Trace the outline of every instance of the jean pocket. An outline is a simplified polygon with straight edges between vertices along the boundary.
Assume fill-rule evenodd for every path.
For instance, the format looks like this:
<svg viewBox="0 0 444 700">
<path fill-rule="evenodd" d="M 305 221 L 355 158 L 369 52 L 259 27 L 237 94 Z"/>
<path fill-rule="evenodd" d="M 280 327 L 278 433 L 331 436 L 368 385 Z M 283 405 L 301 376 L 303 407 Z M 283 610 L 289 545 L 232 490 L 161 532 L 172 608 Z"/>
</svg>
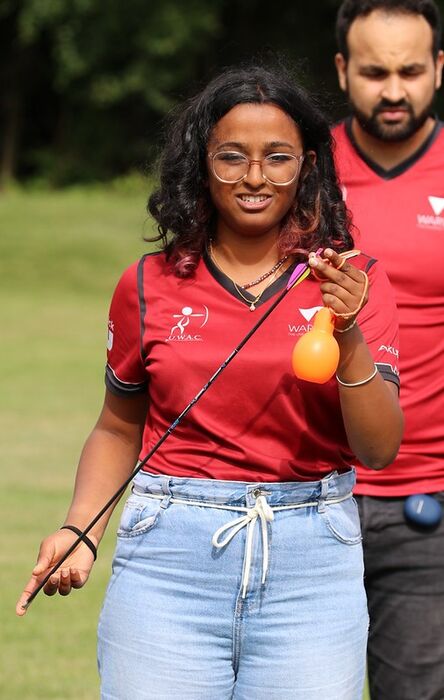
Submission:
<svg viewBox="0 0 444 700">
<path fill-rule="evenodd" d="M 131 495 L 127 500 L 124 507 L 117 532 L 117 537 L 127 538 L 139 536 L 147 532 L 153 528 L 157 522 L 161 511 L 163 510 L 161 506 L 162 500 L 156 499 L 141 495 Z"/>
<path fill-rule="evenodd" d="M 350 498 L 339 503 L 326 505 L 325 510 L 320 514 L 329 530 L 339 542 L 351 545 L 359 544 L 362 540 L 361 528 L 358 508 L 354 498 Z"/>
</svg>

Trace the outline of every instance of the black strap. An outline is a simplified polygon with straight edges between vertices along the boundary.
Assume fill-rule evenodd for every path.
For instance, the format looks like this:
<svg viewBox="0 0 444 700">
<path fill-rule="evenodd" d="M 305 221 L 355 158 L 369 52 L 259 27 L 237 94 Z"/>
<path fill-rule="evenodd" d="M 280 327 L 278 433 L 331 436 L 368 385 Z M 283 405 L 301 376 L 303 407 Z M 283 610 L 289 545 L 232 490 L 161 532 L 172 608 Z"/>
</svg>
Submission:
<svg viewBox="0 0 444 700">
<path fill-rule="evenodd" d="M 93 554 L 94 562 L 97 558 L 97 548 L 91 540 L 87 535 L 83 534 L 81 530 L 75 526 L 71 525 L 65 525 L 59 529 L 66 529 L 70 530 L 75 533 L 79 537 L 81 537 L 82 541 L 86 544 Z"/>
</svg>

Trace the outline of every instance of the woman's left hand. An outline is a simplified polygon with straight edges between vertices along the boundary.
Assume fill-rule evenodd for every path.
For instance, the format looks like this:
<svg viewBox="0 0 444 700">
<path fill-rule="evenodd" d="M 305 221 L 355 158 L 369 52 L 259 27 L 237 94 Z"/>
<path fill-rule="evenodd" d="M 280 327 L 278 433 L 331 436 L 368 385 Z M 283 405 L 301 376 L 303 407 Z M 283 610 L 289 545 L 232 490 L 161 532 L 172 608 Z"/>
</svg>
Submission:
<svg viewBox="0 0 444 700">
<path fill-rule="evenodd" d="M 309 264 L 315 276 L 319 281 L 324 305 L 330 308 L 333 313 L 337 315 L 335 326 L 340 330 L 351 325 L 359 312 L 368 301 L 368 288 L 367 275 L 352 265 L 340 255 L 331 249 L 327 247 L 323 252 L 321 258 L 313 253 L 309 257 Z M 344 314 L 345 318 L 340 316 Z"/>
</svg>

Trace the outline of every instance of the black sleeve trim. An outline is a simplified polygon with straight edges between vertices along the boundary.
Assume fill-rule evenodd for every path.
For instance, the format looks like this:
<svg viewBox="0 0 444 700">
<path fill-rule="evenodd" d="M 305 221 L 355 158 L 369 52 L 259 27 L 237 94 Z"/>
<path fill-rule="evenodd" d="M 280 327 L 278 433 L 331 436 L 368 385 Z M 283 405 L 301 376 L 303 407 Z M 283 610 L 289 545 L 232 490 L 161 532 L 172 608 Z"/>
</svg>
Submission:
<svg viewBox="0 0 444 700">
<path fill-rule="evenodd" d="M 145 296 L 144 291 L 144 263 L 146 256 L 144 255 L 139 262 L 137 270 L 137 281 L 139 301 L 140 317 L 140 354 L 143 360 L 145 360 L 144 349 L 144 336 L 145 326 L 146 304 Z"/>
<path fill-rule="evenodd" d="M 376 362 L 375 365 L 385 381 L 390 381 L 398 387 L 398 391 L 400 388 L 400 382 L 399 375 L 395 373 L 392 366 L 388 363 L 380 363 Z"/>
<path fill-rule="evenodd" d="M 124 382 L 118 378 L 110 366 L 106 364 L 105 377 L 105 384 L 107 388 L 112 393 L 118 396 L 125 397 L 146 393 L 148 382 L 146 381 L 139 383 L 132 383 Z"/>
</svg>

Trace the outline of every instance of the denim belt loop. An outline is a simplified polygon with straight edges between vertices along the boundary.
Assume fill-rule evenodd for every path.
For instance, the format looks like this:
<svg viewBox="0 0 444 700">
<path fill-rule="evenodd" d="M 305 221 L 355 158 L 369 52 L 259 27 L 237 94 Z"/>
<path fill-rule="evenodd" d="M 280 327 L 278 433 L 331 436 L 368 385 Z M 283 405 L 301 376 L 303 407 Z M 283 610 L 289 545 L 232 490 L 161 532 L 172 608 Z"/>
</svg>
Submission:
<svg viewBox="0 0 444 700">
<path fill-rule="evenodd" d="M 161 484 L 162 492 L 164 496 L 160 504 L 161 508 L 165 509 L 169 506 L 172 496 L 170 485 L 171 477 L 163 476 L 161 480 Z"/>
<path fill-rule="evenodd" d="M 329 486 L 328 481 L 329 477 L 325 477 L 327 478 L 322 479 L 320 483 L 321 485 L 321 489 L 319 498 L 318 503 L 318 513 L 324 512 L 326 507 L 325 502 L 328 495 Z"/>
</svg>

